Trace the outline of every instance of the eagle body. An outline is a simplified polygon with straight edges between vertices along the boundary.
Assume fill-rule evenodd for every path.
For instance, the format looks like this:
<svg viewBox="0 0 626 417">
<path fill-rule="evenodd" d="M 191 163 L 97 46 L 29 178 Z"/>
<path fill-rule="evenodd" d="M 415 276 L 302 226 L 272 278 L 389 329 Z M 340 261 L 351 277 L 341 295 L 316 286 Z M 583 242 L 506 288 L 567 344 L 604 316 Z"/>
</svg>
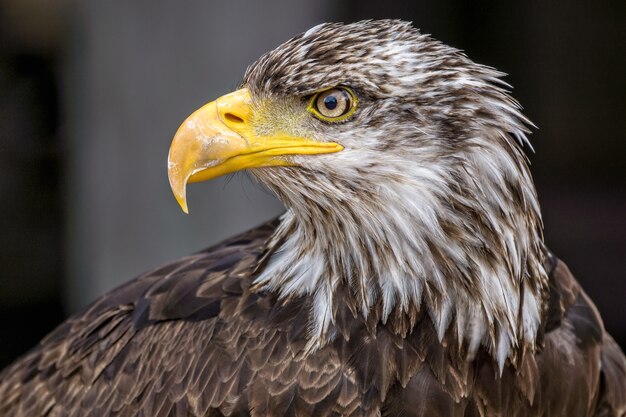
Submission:
<svg viewBox="0 0 626 417">
<path fill-rule="evenodd" d="M 498 71 L 471 62 L 465 55 L 422 34 L 405 22 L 386 20 L 316 26 L 266 54 L 247 70 L 241 89 L 204 106 L 181 126 L 171 147 L 168 167 L 173 193 L 186 211 L 185 184 L 246 168 L 285 203 L 287 211 L 281 217 L 217 245 L 140 276 L 105 295 L 61 325 L 30 352 L 0 373 L 0 417 L 40 416 L 195 417 L 222 416 L 581 416 L 626 416 L 626 357 L 604 328 L 599 313 L 566 266 L 545 247 L 536 194 L 521 145 L 526 145 L 529 122 L 506 91 Z"/>
</svg>

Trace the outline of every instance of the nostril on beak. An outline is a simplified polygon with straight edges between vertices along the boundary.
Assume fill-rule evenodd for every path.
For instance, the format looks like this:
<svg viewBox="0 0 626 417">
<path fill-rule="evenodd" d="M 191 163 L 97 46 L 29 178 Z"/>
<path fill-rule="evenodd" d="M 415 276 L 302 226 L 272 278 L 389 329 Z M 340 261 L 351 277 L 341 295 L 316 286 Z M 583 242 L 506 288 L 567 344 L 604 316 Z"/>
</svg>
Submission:
<svg viewBox="0 0 626 417">
<path fill-rule="evenodd" d="M 241 118 L 231 113 L 228 112 L 224 114 L 224 118 L 229 122 L 238 124 L 240 123 L 244 123 L 244 120 Z"/>
</svg>

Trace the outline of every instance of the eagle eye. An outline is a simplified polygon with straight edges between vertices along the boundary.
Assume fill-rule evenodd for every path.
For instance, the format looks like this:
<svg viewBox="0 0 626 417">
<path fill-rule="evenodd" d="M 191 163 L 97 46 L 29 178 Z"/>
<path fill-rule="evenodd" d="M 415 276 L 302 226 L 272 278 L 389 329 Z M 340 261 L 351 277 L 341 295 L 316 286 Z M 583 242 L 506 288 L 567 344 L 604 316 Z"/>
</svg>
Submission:
<svg viewBox="0 0 626 417">
<path fill-rule="evenodd" d="M 321 120 L 333 122 L 344 120 L 348 117 L 353 114 L 356 109 L 357 100 L 354 94 L 350 89 L 343 87 L 336 87 L 318 93 L 313 96 L 309 105 L 308 110 Z"/>
</svg>

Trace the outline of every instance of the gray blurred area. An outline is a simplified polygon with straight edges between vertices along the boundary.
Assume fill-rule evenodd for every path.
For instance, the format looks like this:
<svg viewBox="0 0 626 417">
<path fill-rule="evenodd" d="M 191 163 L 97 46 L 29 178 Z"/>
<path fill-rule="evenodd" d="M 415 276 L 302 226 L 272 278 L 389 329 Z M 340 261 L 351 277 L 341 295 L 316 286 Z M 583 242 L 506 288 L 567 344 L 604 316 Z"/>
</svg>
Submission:
<svg viewBox="0 0 626 417">
<path fill-rule="evenodd" d="M 170 140 L 182 120 L 203 104 L 238 87 L 246 67 L 261 54 L 307 28 L 324 21 L 353 21 L 368 18 L 404 18 L 442 41 L 465 50 L 472 59 L 504 70 L 527 114 L 540 128 L 530 137 L 537 152 L 530 156 L 544 214 L 548 245 L 565 260 L 598 305 L 609 329 L 621 344 L 626 347 L 626 75 L 626 1 L 500 2 L 449 0 L 381 0 L 159 1 L 0 0 L 0 271 L 0 367 L 30 347 L 68 315 L 81 308 L 101 294 L 143 272 L 259 224 L 283 211 L 279 203 L 244 173 L 189 187 L 190 216 L 182 213 L 170 192 L 165 167 Z"/>
<path fill-rule="evenodd" d="M 259 2 L 227 1 L 195 1 L 167 2 L 114 0 L 116 1 L 78 3 L 72 12 L 74 24 L 63 91 L 67 94 L 67 125 L 70 148 L 68 177 L 68 282 L 66 295 L 70 308 L 74 309 L 146 269 L 200 249 L 272 218 L 283 210 L 274 198 L 241 173 L 189 188 L 190 215 L 184 215 L 173 198 L 167 182 L 166 161 L 169 144 L 178 125 L 198 107 L 238 87 L 247 66 L 263 53 L 297 33 L 330 18 L 330 1 L 304 2 L 295 11 L 291 0 L 275 0 Z"/>
</svg>

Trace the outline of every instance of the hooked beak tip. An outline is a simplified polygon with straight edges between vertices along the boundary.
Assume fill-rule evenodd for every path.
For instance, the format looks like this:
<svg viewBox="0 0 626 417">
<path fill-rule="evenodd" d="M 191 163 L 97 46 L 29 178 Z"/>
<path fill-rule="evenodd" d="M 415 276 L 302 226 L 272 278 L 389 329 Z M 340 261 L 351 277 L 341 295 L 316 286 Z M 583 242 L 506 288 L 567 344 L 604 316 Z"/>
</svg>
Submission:
<svg viewBox="0 0 626 417">
<path fill-rule="evenodd" d="M 176 199 L 180 206 L 182 210 L 185 214 L 189 214 L 189 212 L 187 204 L 186 199 L 182 198 L 176 198 Z"/>
<path fill-rule="evenodd" d="M 177 165 L 168 158 L 168 175 L 171 189 L 173 193 L 175 198 L 182 210 L 185 214 L 189 214 L 186 195 L 186 186 L 188 178 L 184 178 L 185 176 L 181 171 L 180 173 Z"/>
</svg>

